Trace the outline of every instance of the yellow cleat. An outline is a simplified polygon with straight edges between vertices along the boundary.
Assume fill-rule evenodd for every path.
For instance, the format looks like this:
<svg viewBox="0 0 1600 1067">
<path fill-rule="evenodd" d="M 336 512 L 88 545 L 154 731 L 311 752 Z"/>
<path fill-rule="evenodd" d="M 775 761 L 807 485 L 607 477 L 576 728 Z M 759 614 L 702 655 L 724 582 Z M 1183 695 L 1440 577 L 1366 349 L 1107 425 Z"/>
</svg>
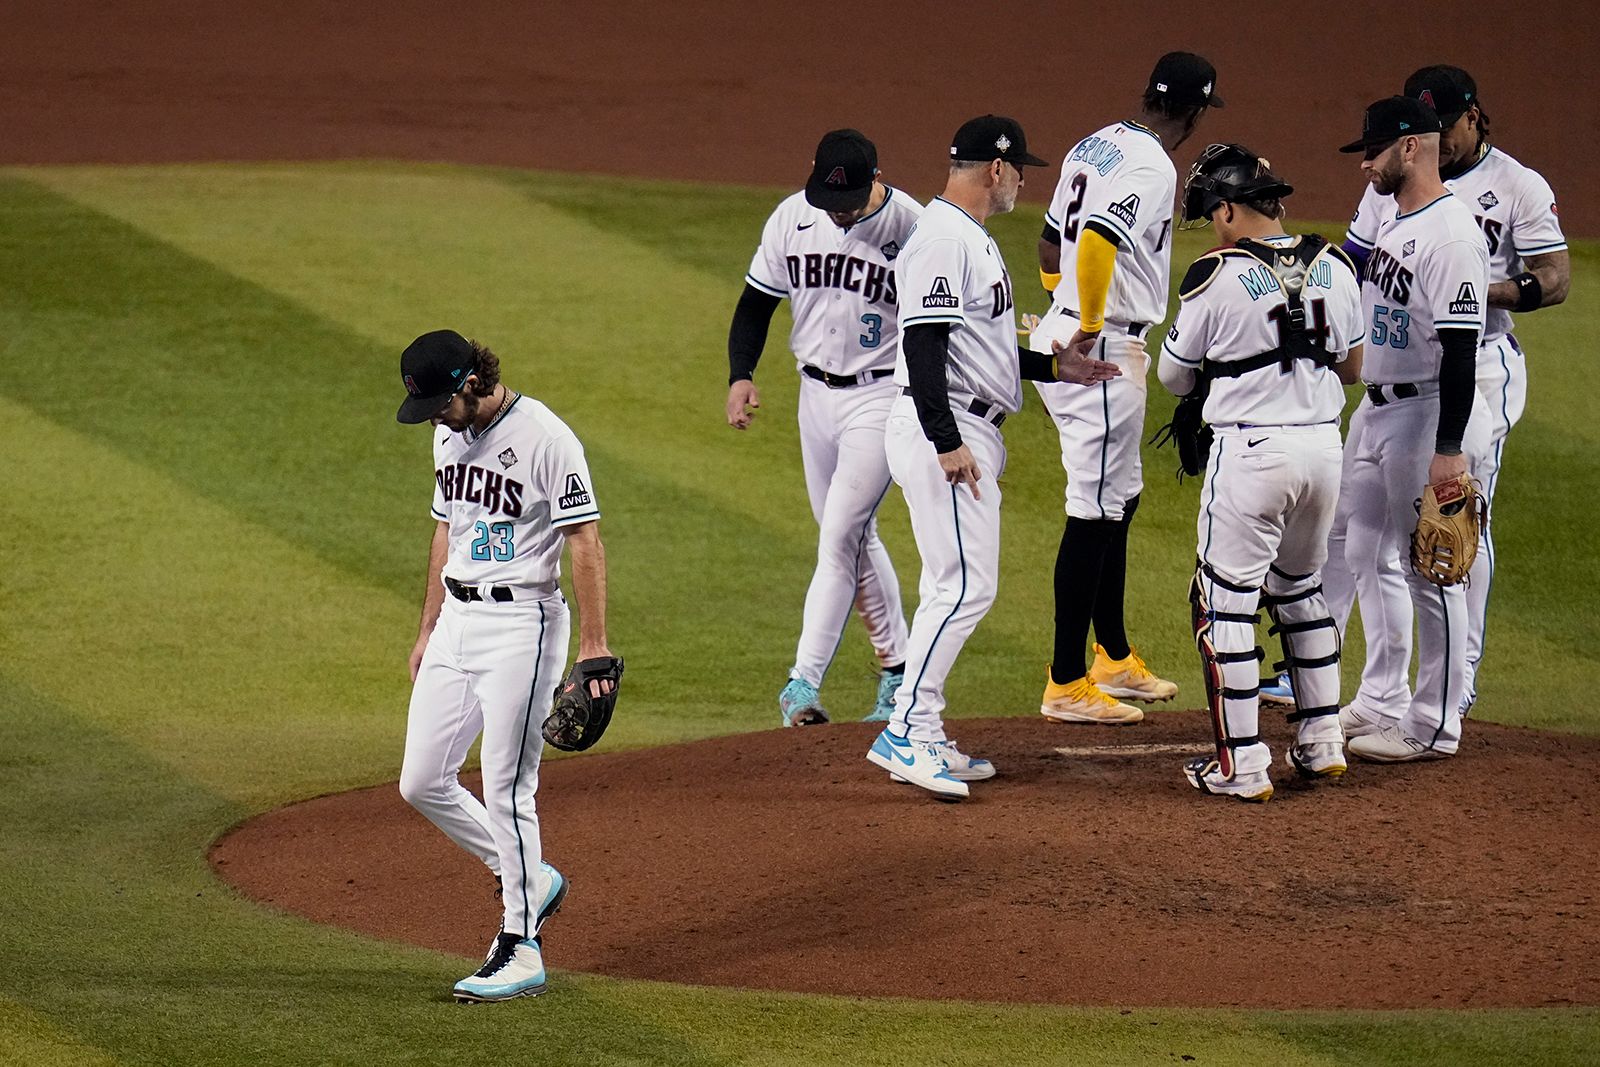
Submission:
<svg viewBox="0 0 1600 1067">
<path fill-rule="evenodd" d="M 1121 660 L 1110 660 L 1101 644 L 1094 644 L 1095 660 L 1088 673 L 1087 678 L 1110 696 L 1121 699 L 1133 699 L 1147 702 L 1172 700 L 1178 692 L 1178 685 L 1153 674 L 1131 645 L 1128 657 Z"/>
<path fill-rule="evenodd" d="M 1140 722 L 1144 716 L 1141 710 L 1113 699 L 1087 678 L 1080 678 L 1063 686 L 1054 683 L 1047 672 L 1047 682 L 1041 706 L 1041 714 L 1051 720 L 1072 723 L 1128 724 Z"/>
</svg>

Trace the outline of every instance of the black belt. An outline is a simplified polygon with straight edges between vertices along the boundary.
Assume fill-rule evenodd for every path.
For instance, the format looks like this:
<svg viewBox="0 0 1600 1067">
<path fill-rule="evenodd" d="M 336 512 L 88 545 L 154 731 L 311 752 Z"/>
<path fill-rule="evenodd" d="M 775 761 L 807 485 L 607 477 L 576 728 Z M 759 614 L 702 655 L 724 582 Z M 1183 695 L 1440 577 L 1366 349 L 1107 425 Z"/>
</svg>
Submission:
<svg viewBox="0 0 1600 1067">
<path fill-rule="evenodd" d="M 894 372 L 888 369 L 878 369 L 870 370 L 858 375 L 835 375 L 810 365 L 801 365 L 801 372 L 808 377 L 823 382 L 827 387 L 836 389 L 852 387 L 892 376 Z"/>
<path fill-rule="evenodd" d="M 445 575 L 444 583 L 448 592 L 457 599 L 464 602 L 491 600 L 497 602 L 510 602 L 516 600 L 512 590 L 509 586 L 477 586 L 467 585 Z"/>
<path fill-rule="evenodd" d="M 1129 336 L 1139 339 L 1149 327 L 1150 323 L 1140 322 L 1131 322 L 1123 324 Z M 1081 316 L 1070 309 L 1062 307 L 1063 313 L 1081 322 Z M 1108 324 L 1115 326 L 1120 324 L 1108 321 Z"/>
<path fill-rule="evenodd" d="M 1416 397 L 1419 393 L 1419 387 L 1412 383 L 1399 383 L 1391 385 L 1367 384 L 1366 389 L 1369 400 L 1376 406 L 1382 406 L 1388 403 L 1393 399 L 1404 399 Z M 1384 390 L 1389 391 L 1393 396 L 1386 396 Z"/>
<path fill-rule="evenodd" d="M 973 398 L 964 410 L 989 422 L 997 428 L 1002 426 L 1007 417 L 1006 413 L 997 405 L 978 398 Z M 911 390 L 906 387 L 901 387 L 901 394 L 905 396 L 912 396 Z"/>
</svg>

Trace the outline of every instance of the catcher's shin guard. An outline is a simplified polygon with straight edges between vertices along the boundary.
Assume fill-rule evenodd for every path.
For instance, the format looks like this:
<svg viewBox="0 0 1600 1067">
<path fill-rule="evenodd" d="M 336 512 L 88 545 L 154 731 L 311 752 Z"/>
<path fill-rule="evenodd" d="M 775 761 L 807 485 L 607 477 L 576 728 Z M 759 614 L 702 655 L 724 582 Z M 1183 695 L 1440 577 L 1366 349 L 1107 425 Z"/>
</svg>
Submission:
<svg viewBox="0 0 1600 1067">
<path fill-rule="evenodd" d="M 1279 636 L 1285 658 L 1273 667 L 1274 672 L 1289 670 L 1296 709 L 1286 719 L 1298 724 L 1298 741 L 1302 744 L 1344 741 L 1338 719 L 1339 701 L 1341 636 L 1325 602 L 1318 574 L 1290 575 L 1273 566 L 1269 571 L 1261 603 L 1274 623 L 1268 632 Z"/>
<path fill-rule="evenodd" d="M 1220 577 L 1205 563 L 1200 564 L 1192 581 L 1190 595 L 1196 643 L 1201 658 L 1209 708 L 1217 746 L 1219 772 L 1230 780 L 1239 772 L 1265 771 L 1270 764 L 1270 752 L 1260 740 L 1258 726 L 1259 663 L 1264 654 L 1254 641 L 1258 592 Z"/>
</svg>

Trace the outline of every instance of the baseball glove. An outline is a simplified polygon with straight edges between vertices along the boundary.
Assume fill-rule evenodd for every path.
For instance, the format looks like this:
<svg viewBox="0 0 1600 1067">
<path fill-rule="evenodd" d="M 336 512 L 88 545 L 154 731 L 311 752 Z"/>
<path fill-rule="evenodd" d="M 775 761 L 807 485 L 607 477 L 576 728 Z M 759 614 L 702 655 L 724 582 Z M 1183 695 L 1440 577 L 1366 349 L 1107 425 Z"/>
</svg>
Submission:
<svg viewBox="0 0 1600 1067">
<path fill-rule="evenodd" d="M 583 751 L 597 743 L 610 723 L 617 700 L 624 663 L 619 657 L 600 657 L 577 661 L 555 691 L 554 705 L 541 730 L 546 741 L 556 748 L 566 751 Z M 609 682 L 609 686 L 590 684 Z"/>
<path fill-rule="evenodd" d="M 1172 442 L 1176 445 L 1180 462 L 1177 476 L 1181 483 L 1184 475 L 1199 476 L 1204 472 L 1213 439 L 1213 431 L 1203 420 L 1202 413 L 1208 391 L 1204 386 L 1179 399 L 1171 421 L 1155 433 L 1150 442 L 1160 448 Z"/>
<path fill-rule="evenodd" d="M 1435 585 L 1447 587 L 1465 582 L 1476 556 L 1480 534 L 1488 522 L 1487 501 L 1469 477 L 1463 476 L 1425 488 L 1417 504 L 1419 519 L 1412 540 L 1411 563 L 1420 575 Z"/>
</svg>

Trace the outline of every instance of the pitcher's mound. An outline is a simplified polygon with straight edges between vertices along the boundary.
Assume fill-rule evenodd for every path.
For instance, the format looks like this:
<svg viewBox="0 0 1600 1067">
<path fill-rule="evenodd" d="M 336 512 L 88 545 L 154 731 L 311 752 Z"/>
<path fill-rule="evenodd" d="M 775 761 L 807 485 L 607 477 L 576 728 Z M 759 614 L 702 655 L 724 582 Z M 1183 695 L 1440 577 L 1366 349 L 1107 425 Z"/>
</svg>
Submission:
<svg viewBox="0 0 1600 1067">
<path fill-rule="evenodd" d="M 1065 727 L 1025 718 L 954 722 L 952 732 L 964 750 L 993 760 L 1001 774 L 955 806 L 890 780 L 862 758 L 876 730 L 862 723 L 764 732 L 664 748 L 553 761 L 542 767 L 539 800 L 546 855 L 571 878 L 572 894 L 544 933 L 552 967 L 643 979 L 837 994 L 1121 1005 L 1377 1008 L 1599 1004 L 1600 740 L 1470 723 L 1461 753 L 1446 762 L 1384 767 L 1354 763 L 1342 781 L 1301 784 L 1281 762 L 1286 732 L 1277 716 L 1262 716 L 1278 760 L 1276 798 L 1260 806 L 1200 795 L 1180 777 L 1181 761 L 1205 750 L 1209 730 L 1200 712 L 1156 712 L 1135 728 Z M 478 957 L 499 923 L 490 876 L 384 786 L 303 803 L 253 819 L 219 842 L 211 856 L 219 874 L 250 896 L 300 915 L 379 936 Z"/>
</svg>

